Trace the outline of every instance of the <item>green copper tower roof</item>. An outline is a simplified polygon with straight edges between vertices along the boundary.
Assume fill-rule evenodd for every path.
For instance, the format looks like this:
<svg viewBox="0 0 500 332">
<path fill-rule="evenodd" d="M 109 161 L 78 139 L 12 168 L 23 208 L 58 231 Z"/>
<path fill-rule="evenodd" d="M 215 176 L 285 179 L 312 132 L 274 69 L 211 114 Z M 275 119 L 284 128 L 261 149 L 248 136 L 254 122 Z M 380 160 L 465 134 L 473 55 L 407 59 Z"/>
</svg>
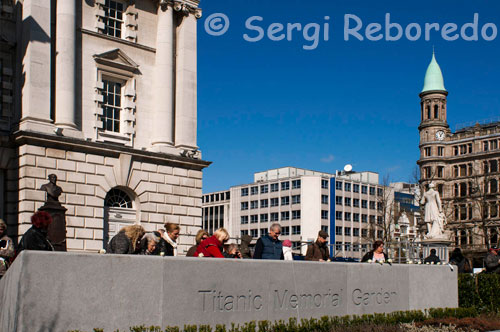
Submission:
<svg viewBox="0 0 500 332">
<path fill-rule="evenodd" d="M 424 86 L 422 92 L 432 91 L 437 90 L 446 91 L 444 85 L 444 81 L 442 73 L 440 68 L 435 58 L 435 55 L 433 51 L 432 59 L 427 69 L 424 81 Z"/>
</svg>

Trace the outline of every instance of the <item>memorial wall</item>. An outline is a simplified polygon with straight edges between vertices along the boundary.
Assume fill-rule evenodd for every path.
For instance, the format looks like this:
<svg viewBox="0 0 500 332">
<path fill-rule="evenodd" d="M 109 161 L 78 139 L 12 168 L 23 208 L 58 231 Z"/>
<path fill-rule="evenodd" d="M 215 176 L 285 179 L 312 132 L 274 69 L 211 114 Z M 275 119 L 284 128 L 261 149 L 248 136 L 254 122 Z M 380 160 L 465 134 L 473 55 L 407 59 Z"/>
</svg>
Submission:
<svg viewBox="0 0 500 332">
<path fill-rule="evenodd" d="M 184 258 L 64 253 L 22 252 L 0 283 L 0 297 L 2 304 L 0 327 L 1 331 L 65 331 L 75 329 L 90 331 L 94 328 L 102 328 L 106 331 L 125 330 L 134 325 L 182 326 L 186 324 L 221 324 L 242 323 L 254 320 L 288 320 L 291 316 L 300 319 L 330 315 L 365 314 L 440 307 L 458 307 L 457 273 L 448 266 L 392 265 L 384 264 L 298 262 L 194 258 Z"/>
</svg>

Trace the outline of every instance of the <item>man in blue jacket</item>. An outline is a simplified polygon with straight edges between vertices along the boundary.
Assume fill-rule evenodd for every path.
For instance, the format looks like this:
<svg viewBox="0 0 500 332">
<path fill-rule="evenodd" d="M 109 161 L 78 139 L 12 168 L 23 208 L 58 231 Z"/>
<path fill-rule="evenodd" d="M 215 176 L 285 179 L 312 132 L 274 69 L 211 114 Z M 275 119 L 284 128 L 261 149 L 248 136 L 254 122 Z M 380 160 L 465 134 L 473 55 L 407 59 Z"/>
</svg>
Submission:
<svg viewBox="0 0 500 332">
<path fill-rule="evenodd" d="M 282 260 L 284 259 L 282 247 L 282 242 L 278 239 L 281 233 L 281 226 L 277 223 L 270 225 L 269 234 L 261 237 L 257 241 L 253 258 L 256 259 L 267 259 Z"/>
</svg>

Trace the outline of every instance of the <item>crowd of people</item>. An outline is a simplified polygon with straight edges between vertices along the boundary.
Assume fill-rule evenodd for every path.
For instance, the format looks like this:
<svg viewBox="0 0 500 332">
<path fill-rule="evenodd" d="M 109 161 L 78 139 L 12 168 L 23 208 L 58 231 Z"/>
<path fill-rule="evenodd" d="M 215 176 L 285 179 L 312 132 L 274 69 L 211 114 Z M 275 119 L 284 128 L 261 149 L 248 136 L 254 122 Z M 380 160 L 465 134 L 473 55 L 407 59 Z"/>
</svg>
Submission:
<svg viewBox="0 0 500 332">
<path fill-rule="evenodd" d="M 252 237 L 247 235 L 242 236 L 240 245 L 234 244 L 226 244 L 230 237 L 226 229 L 220 227 L 211 236 L 206 230 L 199 230 L 196 235 L 196 243 L 187 252 L 186 257 L 205 257 L 243 259 L 250 259 L 293 260 L 291 240 L 280 241 L 281 227 L 277 222 L 270 226 L 268 234 L 261 236 L 257 241 L 252 254 L 250 247 Z M 135 224 L 123 227 L 108 243 L 105 252 L 109 254 L 126 254 L 172 256 L 178 256 L 177 243 L 180 233 L 180 225 L 173 223 L 165 223 L 165 228 L 152 232 L 148 232 L 140 225 Z M 14 242 L 6 235 L 7 225 L 0 218 L 0 278 L 3 276 L 15 257 L 23 250 L 30 250 L 53 251 L 54 247 L 46 236 L 52 217 L 48 212 L 38 211 L 31 218 L 32 226 L 24 233 L 15 251 Z M 329 236 L 327 232 L 320 230 L 316 240 L 308 245 L 304 260 L 309 261 L 326 262 L 331 261 L 327 240 Z M 373 249 L 364 255 L 361 262 L 391 263 L 389 257 L 384 250 L 384 241 L 377 240 L 373 244 Z M 472 265 L 459 248 L 455 248 L 450 254 L 449 263 L 457 266 L 459 273 L 473 273 Z M 500 274 L 500 258 L 497 247 L 493 246 L 489 250 L 484 262 L 486 272 Z M 429 256 L 424 259 L 425 264 L 437 264 L 442 263 L 435 250 L 431 248 Z"/>
</svg>

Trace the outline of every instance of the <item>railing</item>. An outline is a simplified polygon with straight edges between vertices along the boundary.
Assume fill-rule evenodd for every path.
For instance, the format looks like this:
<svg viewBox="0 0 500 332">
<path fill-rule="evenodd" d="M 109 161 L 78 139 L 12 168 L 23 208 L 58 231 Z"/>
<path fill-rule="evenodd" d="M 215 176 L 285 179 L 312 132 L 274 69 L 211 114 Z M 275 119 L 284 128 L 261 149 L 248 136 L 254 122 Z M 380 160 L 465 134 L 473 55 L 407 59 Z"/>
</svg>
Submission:
<svg viewBox="0 0 500 332">
<path fill-rule="evenodd" d="M 492 118 L 475 121 L 466 122 L 457 124 L 455 126 L 455 132 L 456 132 L 463 129 L 475 126 L 476 124 L 483 125 L 491 124 L 496 122 L 500 122 L 500 117 L 492 117 Z"/>
</svg>

